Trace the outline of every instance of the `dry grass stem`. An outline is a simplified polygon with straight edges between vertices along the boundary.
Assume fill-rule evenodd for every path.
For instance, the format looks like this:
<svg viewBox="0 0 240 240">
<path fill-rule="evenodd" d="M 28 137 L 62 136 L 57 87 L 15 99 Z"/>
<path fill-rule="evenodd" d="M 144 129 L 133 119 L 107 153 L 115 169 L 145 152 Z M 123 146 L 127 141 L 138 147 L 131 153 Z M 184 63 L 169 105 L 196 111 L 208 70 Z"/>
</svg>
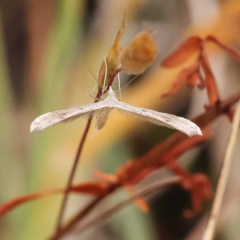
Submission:
<svg viewBox="0 0 240 240">
<path fill-rule="evenodd" d="M 232 129 L 230 137 L 226 151 L 224 160 L 220 175 L 218 182 L 215 196 L 208 223 L 203 236 L 202 240 L 211 240 L 213 239 L 217 221 L 222 203 L 223 198 L 226 186 L 230 168 L 231 166 L 232 156 L 235 144 L 237 139 L 237 135 L 239 126 L 240 116 L 240 102 L 237 106 L 236 111 L 234 115 L 232 126 Z"/>
</svg>

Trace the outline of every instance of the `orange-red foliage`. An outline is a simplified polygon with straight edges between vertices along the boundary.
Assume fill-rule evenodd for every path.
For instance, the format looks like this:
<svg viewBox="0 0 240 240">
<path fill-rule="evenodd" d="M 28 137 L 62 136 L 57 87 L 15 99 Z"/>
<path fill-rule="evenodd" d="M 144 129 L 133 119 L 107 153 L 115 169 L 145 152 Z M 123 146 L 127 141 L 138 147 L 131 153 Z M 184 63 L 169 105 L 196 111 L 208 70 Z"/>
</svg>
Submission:
<svg viewBox="0 0 240 240">
<path fill-rule="evenodd" d="M 206 45 L 209 41 L 220 47 L 236 59 L 240 61 L 240 53 L 235 49 L 226 45 L 219 40 L 213 36 L 207 36 L 206 38 L 202 39 L 196 36 L 188 38 L 177 50 L 176 50 L 162 62 L 162 66 L 165 67 L 171 68 L 183 63 L 191 56 L 195 53 L 198 53 L 195 62 L 190 65 L 182 70 L 177 77 L 170 91 L 164 94 L 163 97 L 173 95 L 179 91 L 186 81 L 188 86 L 193 87 L 197 87 L 200 89 L 206 89 L 208 94 L 209 106 L 214 106 L 219 100 L 219 95 L 215 78 L 210 65 L 206 49 Z"/>
</svg>

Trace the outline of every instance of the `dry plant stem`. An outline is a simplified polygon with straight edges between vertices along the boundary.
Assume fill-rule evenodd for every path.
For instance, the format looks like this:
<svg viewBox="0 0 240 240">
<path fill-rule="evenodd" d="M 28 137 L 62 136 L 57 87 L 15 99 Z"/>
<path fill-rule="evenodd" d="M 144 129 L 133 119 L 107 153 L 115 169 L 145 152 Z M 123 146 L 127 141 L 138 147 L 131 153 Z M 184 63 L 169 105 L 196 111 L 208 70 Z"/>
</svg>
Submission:
<svg viewBox="0 0 240 240">
<path fill-rule="evenodd" d="M 76 228 L 76 223 L 83 219 L 88 213 L 90 211 L 104 199 L 105 199 L 105 196 L 103 196 L 95 199 L 82 211 L 74 217 L 64 229 L 60 230 L 58 234 L 51 238 L 51 240 L 56 240 L 60 238 L 61 236 L 65 235 Z M 77 230 L 80 231 L 84 231 L 88 228 L 98 223 L 104 219 L 105 219 L 119 210 L 129 204 L 133 203 L 133 199 L 129 198 L 118 204 L 112 208 L 108 210 L 99 216 L 95 218 L 90 222 L 85 225 L 79 229 Z M 145 197 L 149 195 L 154 193 L 160 189 L 166 186 L 175 184 L 179 183 L 180 179 L 179 177 L 171 177 L 171 178 L 164 180 L 160 181 L 160 182 L 153 185 L 153 186 L 149 187 L 138 194 L 139 197 Z"/>
<path fill-rule="evenodd" d="M 93 116 L 91 115 L 90 115 L 87 122 L 84 132 L 79 143 L 79 144 L 74 160 L 69 177 L 67 183 L 66 190 L 64 193 L 63 199 L 61 205 L 59 213 L 57 220 L 56 230 L 56 234 L 60 231 L 61 227 L 62 220 L 64 216 L 65 211 L 67 204 L 68 198 L 70 191 L 70 190 L 74 177 L 79 161 L 82 151 L 87 135 L 89 131 Z M 96 96 L 95 98 L 95 102 L 97 102 L 101 95 L 101 92 L 99 91 Z"/>
<path fill-rule="evenodd" d="M 56 233 L 58 233 L 59 232 L 61 228 L 61 224 L 65 211 L 67 203 L 71 185 L 72 185 L 73 180 L 77 167 L 84 143 L 92 121 L 92 115 L 90 115 L 88 119 L 88 121 L 85 130 L 81 139 L 79 145 L 74 161 L 72 168 L 71 167 L 71 172 L 68 179 L 67 183 L 66 190 L 64 193 L 63 199 L 61 205 L 57 221 L 56 229 Z"/>
<path fill-rule="evenodd" d="M 240 117 L 240 104 L 239 102 L 234 116 L 231 133 L 227 148 L 225 155 L 223 164 L 220 175 L 214 200 L 213 205 L 208 223 L 202 239 L 205 240 L 209 240 L 213 239 L 217 220 L 219 215 L 220 210 L 223 198 L 230 169 L 232 160 L 232 156 L 234 148 L 236 142 L 239 125 Z"/>
<path fill-rule="evenodd" d="M 127 199 L 126 199 L 109 209 L 105 212 L 96 217 L 78 229 L 77 230 L 77 231 L 82 233 L 91 227 L 95 226 L 115 213 L 124 207 L 130 204 L 133 204 L 134 202 L 133 198 L 131 197 Z M 181 180 L 180 177 L 169 177 L 168 179 L 162 180 L 157 183 L 156 183 L 151 186 L 149 186 L 136 195 L 141 198 L 147 197 L 157 192 L 161 189 L 170 185 L 179 184 L 180 180 Z"/>
</svg>

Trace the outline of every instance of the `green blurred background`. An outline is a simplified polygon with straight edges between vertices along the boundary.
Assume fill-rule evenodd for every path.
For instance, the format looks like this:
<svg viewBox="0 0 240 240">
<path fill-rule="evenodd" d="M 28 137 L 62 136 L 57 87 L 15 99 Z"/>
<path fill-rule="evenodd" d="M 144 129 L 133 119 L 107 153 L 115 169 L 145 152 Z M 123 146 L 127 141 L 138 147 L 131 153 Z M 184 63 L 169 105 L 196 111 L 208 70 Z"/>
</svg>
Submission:
<svg viewBox="0 0 240 240">
<path fill-rule="evenodd" d="M 43 113 L 93 102 L 91 91 L 96 84 L 93 74 L 97 76 L 100 65 L 114 40 L 120 26 L 125 9 L 127 13 L 127 21 L 125 33 L 122 39 L 123 46 L 134 36 L 145 28 L 153 28 L 158 48 L 157 59 L 148 70 L 122 91 L 122 100 L 131 104 L 190 117 L 202 112 L 206 97 L 204 93 L 192 92 L 186 89 L 170 99 L 163 100 L 159 97 L 169 89 L 179 69 L 168 70 L 160 68 L 160 61 L 188 36 L 194 34 L 202 36 L 213 34 L 226 43 L 238 47 L 240 43 L 240 1 L 236 0 L 221 1 L 211 0 L 196 1 L 192 0 L 124 0 L 120 1 L 104 0 L 0 0 L 0 7 L 0 144 L 0 202 L 2 203 L 17 196 L 45 189 L 65 186 L 73 160 L 86 120 L 82 119 L 50 128 L 40 134 L 29 133 L 29 126 L 33 119 Z M 82 239 L 163 240 L 200 239 L 208 212 L 200 214 L 195 219 L 187 220 L 182 217 L 182 211 L 188 204 L 188 194 L 176 187 L 160 193 L 149 200 L 152 211 L 148 214 L 143 213 L 133 205 L 121 211 L 107 221 L 83 234 L 74 233 L 64 239 Z M 75 182 L 85 181 L 94 178 L 92 171 L 97 168 L 111 173 L 129 159 L 139 156 L 167 137 L 172 131 L 120 115 L 114 111 L 111 115 L 105 128 L 97 133 L 93 129 L 89 134 Z M 60 204 L 61 196 L 54 196 L 32 202 L 17 209 L 0 219 L 0 239 L 9 239 L 32 240 L 45 239 L 53 232 Z M 213 137 L 210 143 L 182 157 L 181 163 L 192 171 L 205 171 L 210 175 L 214 186 L 224 152 L 230 126 L 226 119 L 222 119 L 214 126 Z M 234 165 L 229 183 L 232 188 L 227 192 L 219 222 L 217 239 L 237 239 L 240 233 L 237 224 L 240 220 L 239 195 L 238 153 L 236 151 Z M 217 49 L 210 48 L 210 60 L 219 84 L 221 96 L 225 97 L 239 89 L 239 65 Z M 70 200 L 66 219 L 87 203 L 92 197 L 74 196 Z M 168 175 L 167 171 L 158 171 L 143 182 L 139 188 L 144 187 L 151 183 Z M 102 210 L 128 196 L 125 191 L 121 191 L 102 205 Z M 133 77 L 121 74 L 122 86 Z"/>
</svg>

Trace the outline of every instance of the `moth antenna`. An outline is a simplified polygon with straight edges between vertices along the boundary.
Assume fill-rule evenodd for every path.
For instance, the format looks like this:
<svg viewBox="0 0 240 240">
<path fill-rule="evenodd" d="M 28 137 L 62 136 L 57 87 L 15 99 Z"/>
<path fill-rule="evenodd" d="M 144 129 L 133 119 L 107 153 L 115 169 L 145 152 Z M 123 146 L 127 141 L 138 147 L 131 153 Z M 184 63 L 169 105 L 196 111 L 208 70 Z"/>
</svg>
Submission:
<svg viewBox="0 0 240 240">
<path fill-rule="evenodd" d="M 96 97 L 90 94 L 92 91 L 89 93 L 87 93 L 87 96 L 89 96 L 93 98 L 94 98 Z"/>
<path fill-rule="evenodd" d="M 158 32 L 158 30 L 157 30 L 156 26 L 151 26 L 153 25 L 150 26 L 148 22 L 144 21 L 143 24 L 144 30 L 151 34 L 153 36 L 155 36 Z"/>
<path fill-rule="evenodd" d="M 93 70 L 89 69 L 90 72 L 97 84 L 98 84 L 97 78 L 96 77 L 92 71 Z"/>
<path fill-rule="evenodd" d="M 98 86 L 99 85 L 95 85 L 94 88 L 89 92 L 94 92 L 95 90 Z"/>
<path fill-rule="evenodd" d="M 98 82 L 96 77 L 90 68 L 89 70 L 93 77 L 96 82 L 97 83 L 91 91 L 92 92 L 96 91 L 95 90 L 98 86 Z"/>
<path fill-rule="evenodd" d="M 140 74 L 139 74 L 135 76 L 131 79 L 131 80 L 122 87 L 119 89 L 122 89 L 129 85 L 129 84 L 137 78 Z"/>
</svg>

